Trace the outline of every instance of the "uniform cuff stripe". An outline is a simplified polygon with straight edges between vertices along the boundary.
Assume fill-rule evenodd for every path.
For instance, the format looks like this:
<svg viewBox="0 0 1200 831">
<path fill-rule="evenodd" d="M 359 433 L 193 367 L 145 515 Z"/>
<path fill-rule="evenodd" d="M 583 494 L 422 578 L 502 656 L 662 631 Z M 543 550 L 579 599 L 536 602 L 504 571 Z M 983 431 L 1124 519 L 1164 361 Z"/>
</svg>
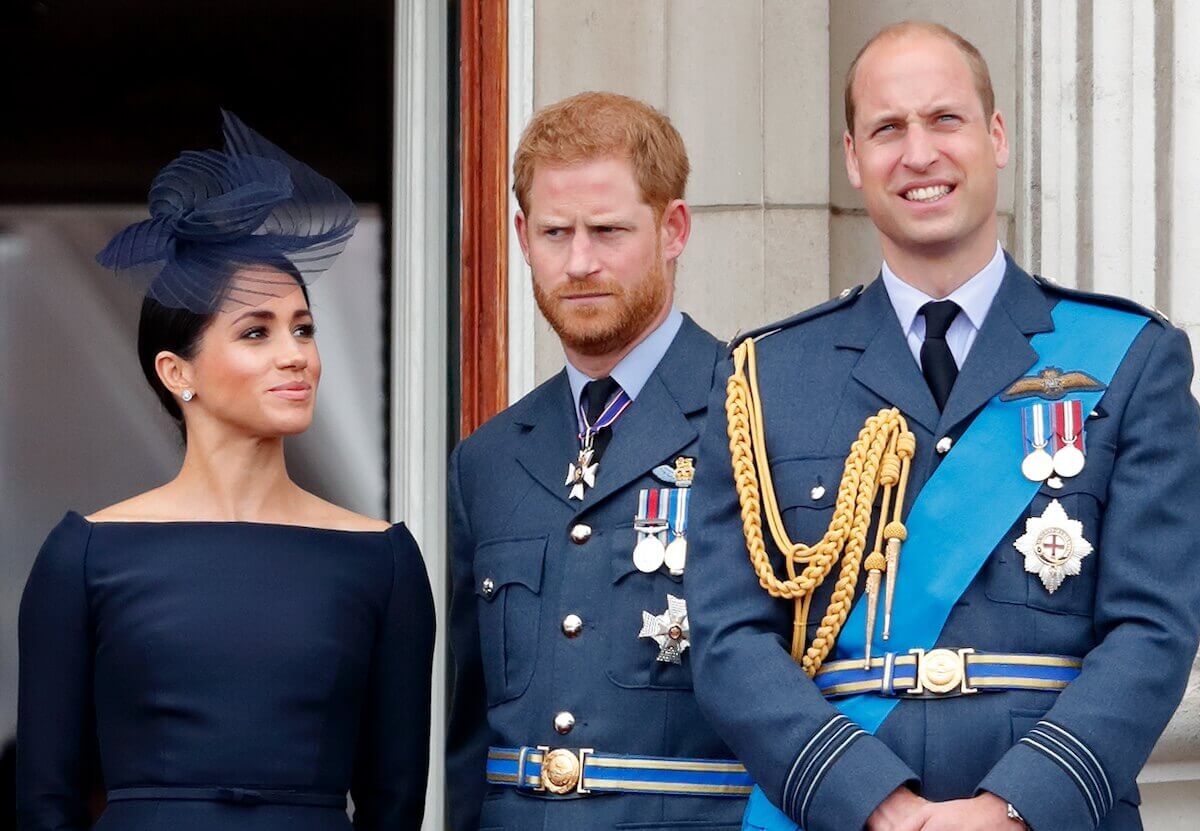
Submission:
<svg viewBox="0 0 1200 831">
<path fill-rule="evenodd" d="M 1051 747 L 1063 757 L 1080 779 L 1086 779 L 1090 787 L 1089 792 L 1095 797 L 1095 801 L 1099 804 L 1103 813 L 1111 809 L 1111 804 L 1106 801 L 1099 781 L 1091 769 L 1071 746 L 1062 741 L 1059 737 L 1044 730 L 1035 727 L 1028 735 Z"/>
<path fill-rule="evenodd" d="M 796 803 L 805 783 L 810 783 L 810 790 L 812 779 L 810 775 L 827 755 L 826 751 L 845 736 L 849 732 L 858 729 L 856 725 L 848 719 L 843 719 L 822 745 L 811 755 L 796 783 L 790 800 L 793 813 L 796 809 Z"/>
<path fill-rule="evenodd" d="M 1110 810 L 1114 801 L 1114 796 L 1107 775 L 1095 756 L 1086 745 L 1073 734 L 1064 728 L 1046 720 L 1040 720 L 1037 727 L 1048 728 L 1060 734 L 1071 742 L 1090 760 L 1092 768 L 1104 786 L 1104 793 L 1106 797 L 1105 803 Z"/>
<path fill-rule="evenodd" d="M 797 756 L 785 781 L 781 804 L 788 804 L 790 800 L 790 794 L 794 796 L 796 789 L 793 781 L 797 772 L 803 766 L 807 769 L 806 760 L 811 749 L 823 736 L 841 722 L 849 722 L 848 718 L 839 713 L 830 718 L 810 739 Z"/>
<path fill-rule="evenodd" d="M 1097 805 L 1095 798 L 1080 776 L 1061 756 L 1042 744 L 1038 740 L 1027 735 L 1020 739 L 1020 743 L 1026 744 L 1041 752 L 1055 762 L 1074 779 L 1088 802 L 1093 818 L 1093 825 L 1098 827 L 1102 816 Z"/>
<path fill-rule="evenodd" d="M 855 739 L 866 734 L 862 729 L 855 726 L 855 728 L 829 756 L 813 778 L 800 808 L 798 825 L 802 826 L 807 825 L 806 815 L 810 801 L 817 787 L 823 778 L 827 770 L 844 752 Z"/>
<path fill-rule="evenodd" d="M 793 819 L 803 826 L 804 822 L 802 818 L 819 785 L 832 765 L 857 738 L 866 734 L 858 725 L 843 714 L 839 713 L 834 715 L 811 737 L 793 763 L 784 785 L 781 804 Z"/>
</svg>

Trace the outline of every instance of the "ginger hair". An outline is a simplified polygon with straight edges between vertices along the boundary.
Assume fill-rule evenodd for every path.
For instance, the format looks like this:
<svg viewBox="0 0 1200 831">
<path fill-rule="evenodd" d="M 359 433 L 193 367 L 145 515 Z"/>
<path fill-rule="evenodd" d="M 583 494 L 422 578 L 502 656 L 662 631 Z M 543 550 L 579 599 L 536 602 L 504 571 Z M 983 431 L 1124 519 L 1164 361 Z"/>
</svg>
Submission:
<svg viewBox="0 0 1200 831">
<path fill-rule="evenodd" d="M 630 162 L 644 202 L 652 208 L 658 222 L 670 201 L 684 198 L 690 167 L 682 138 L 666 116 L 644 102 L 612 92 L 584 92 L 545 107 L 536 113 L 523 133 L 514 158 L 514 190 L 522 212 L 528 214 L 530 194 L 535 171 L 539 165 L 562 166 L 605 158 L 619 158 Z"/>
</svg>

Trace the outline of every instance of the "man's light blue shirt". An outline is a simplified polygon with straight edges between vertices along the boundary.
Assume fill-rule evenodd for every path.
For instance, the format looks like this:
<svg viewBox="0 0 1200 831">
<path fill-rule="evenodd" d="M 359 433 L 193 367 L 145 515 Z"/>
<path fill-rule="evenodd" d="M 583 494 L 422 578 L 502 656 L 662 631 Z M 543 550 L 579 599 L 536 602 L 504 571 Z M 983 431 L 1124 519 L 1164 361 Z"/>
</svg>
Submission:
<svg viewBox="0 0 1200 831">
<path fill-rule="evenodd" d="M 665 355 L 683 323 L 682 315 L 673 305 L 668 315 L 661 324 L 630 351 L 613 369 L 610 375 L 621 387 L 631 399 L 635 400 L 653 372 Z M 576 416 L 580 418 L 580 402 L 584 386 L 593 379 L 571 364 L 568 358 L 566 367 L 573 400 L 576 405 Z M 580 420 L 581 431 L 583 426 Z"/>
<path fill-rule="evenodd" d="M 1002 247 L 997 243 L 995 255 L 982 270 L 944 299 L 954 301 L 962 310 L 956 317 L 947 332 L 946 340 L 957 365 L 961 368 L 998 291 L 1006 270 L 1006 262 Z M 894 273 L 885 261 L 882 266 L 882 278 L 889 297 L 914 358 L 920 367 L 920 351 L 925 337 L 926 321 L 920 310 L 925 304 L 936 300 L 903 280 Z"/>
</svg>

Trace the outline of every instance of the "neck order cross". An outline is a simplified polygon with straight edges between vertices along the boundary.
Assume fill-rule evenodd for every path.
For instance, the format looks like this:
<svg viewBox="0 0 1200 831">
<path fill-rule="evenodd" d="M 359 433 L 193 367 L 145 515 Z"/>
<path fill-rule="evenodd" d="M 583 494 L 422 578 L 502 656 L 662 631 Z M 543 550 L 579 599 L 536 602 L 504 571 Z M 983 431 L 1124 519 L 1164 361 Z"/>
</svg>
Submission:
<svg viewBox="0 0 1200 831">
<path fill-rule="evenodd" d="M 633 400 L 612 379 L 603 379 L 609 382 L 616 391 L 604 406 L 600 413 L 592 420 L 581 402 L 579 409 L 580 421 L 584 427 L 578 435 L 580 446 L 579 456 L 576 461 L 569 464 L 565 485 L 570 487 L 569 498 L 582 501 L 585 495 L 586 488 L 595 487 L 599 464 L 595 442 L 597 434 L 609 427 L 626 411 Z M 587 385 L 601 383 L 594 381 Z M 588 398 L 586 388 L 584 398 Z"/>
</svg>

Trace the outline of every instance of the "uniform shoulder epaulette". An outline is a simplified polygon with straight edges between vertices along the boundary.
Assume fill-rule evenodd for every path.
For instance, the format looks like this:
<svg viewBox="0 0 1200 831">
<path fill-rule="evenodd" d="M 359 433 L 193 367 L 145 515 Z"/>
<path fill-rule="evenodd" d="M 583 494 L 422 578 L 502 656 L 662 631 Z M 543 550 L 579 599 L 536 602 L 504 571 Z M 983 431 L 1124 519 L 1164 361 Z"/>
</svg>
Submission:
<svg viewBox="0 0 1200 831">
<path fill-rule="evenodd" d="M 831 299 L 780 321 L 763 326 L 747 332 L 739 332 L 726 344 L 731 350 L 747 339 L 758 340 L 805 322 L 810 321 L 853 303 L 864 289 L 864 285 L 857 285 L 852 288 L 846 289 Z"/>
<path fill-rule="evenodd" d="M 1165 325 L 1171 325 L 1169 318 L 1157 309 L 1143 305 L 1125 297 L 1062 286 L 1052 279 L 1038 275 L 1032 275 L 1035 282 L 1046 290 L 1063 297 L 1082 302 L 1095 303 L 1144 316 Z"/>
</svg>

